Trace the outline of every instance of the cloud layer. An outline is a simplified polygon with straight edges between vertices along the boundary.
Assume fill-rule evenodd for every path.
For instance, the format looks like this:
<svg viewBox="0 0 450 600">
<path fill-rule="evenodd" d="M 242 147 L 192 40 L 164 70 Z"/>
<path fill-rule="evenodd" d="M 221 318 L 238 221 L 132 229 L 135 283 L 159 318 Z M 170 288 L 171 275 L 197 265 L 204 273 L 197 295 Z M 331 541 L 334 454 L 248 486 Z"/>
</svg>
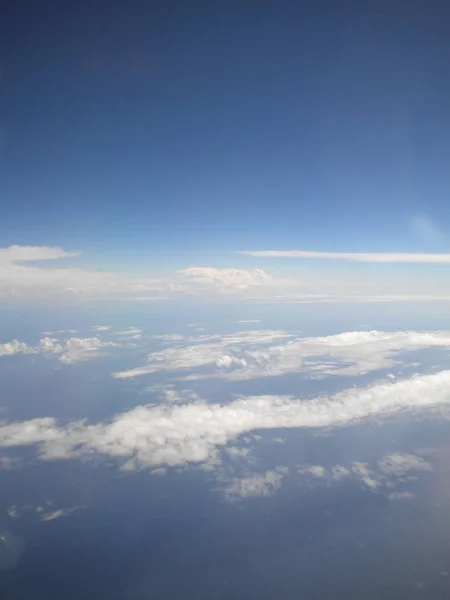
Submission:
<svg viewBox="0 0 450 600">
<path fill-rule="evenodd" d="M 425 348 L 450 346 L 450 331 L 426 332 L 403 331 L 394 332 L 372 331 L 356 331 L 321 337 L 299 337 L 282 331 L 260 330 L 220 336 L 177 337 L 166 340 L 176 342 L 174 346 L 149 354 L 147 364 L 112 374 L 117 378 L 127 378 L 164 371 L 179 373 L 179 377 L 189 380 L 217 377 L 232 380 L 245 380 L 300 372 L 315 378 L 333 375 L 353 376 L 392 367 L 399 363 L 401 353 Z M 198 372 L 199 367 L 204 371 Z"/>
<path fill-rule="evenodd" d="M 314 302 L 386 302 L 415 300 L 428 301 L 449 300 L 450 288 L 442 278 L 426 279 L 423 273 L 417 276 L 413 285 L 410 278 L 378 276 L 376 279 L 359 274 L 356 279 L 350 279 L 345 273 L 296 275 L 287 278 L 267 273 L 259 268 L 218 268 L 210 266 L 193 266 L 170 273 L 163 277 L 151 277 L 146 274 L 137 275 L 57 264 L 60 259 L 76 258 L 80 253 L 55 247 L 41 246 L 16 246 L 0 248 L 0 299 L 28 299 L 36 300 L 41 298 L 99 300 L 111 299 L 143 301 L 154 301 L 171 299 L 205 297 L 210 299 L 221 298 L 232 300 L 309 303 Z M 393 262 L 450 263 L 450 254 L 360 253 L 336 253 L 301 251 L 263 251 L 242 252 L 255 257 L 281 257 L 325 259 L 388 263 Z"/>
<path fill-rule="evenodd" d="M 416 376 L 406 380 L 351 389 L 333 395 L 304 400 L 289 396 L 262 395 L 237 398 L 228 404 L 211 404 L 201 401 L 188 401 L 182 404 L 140 406 L 117 415 L 110 422 L 94 424 L 75 422 L 63 427 L 50 417 L 21 422 L 3 423 L 0 427 L 0 447 L 5 448 L 26 445 L 38 445 L 40 457 L 45 460 L 53 460 L 100 455 L 118 458 L 125 469 L 148 467 L 180 466 L 192 463 L 217 463 L 220 449 L 241 435 L 263 429 L 284 428 L 324 428 L 348 426 L 375 417 L 387 417 L 403 411 L 420 411 L 450 407 L 450 371 L 446 370 L 432 375 Z M 384 466 L 386 470 L 402 468 L 392 461 Z"/>
</svg>

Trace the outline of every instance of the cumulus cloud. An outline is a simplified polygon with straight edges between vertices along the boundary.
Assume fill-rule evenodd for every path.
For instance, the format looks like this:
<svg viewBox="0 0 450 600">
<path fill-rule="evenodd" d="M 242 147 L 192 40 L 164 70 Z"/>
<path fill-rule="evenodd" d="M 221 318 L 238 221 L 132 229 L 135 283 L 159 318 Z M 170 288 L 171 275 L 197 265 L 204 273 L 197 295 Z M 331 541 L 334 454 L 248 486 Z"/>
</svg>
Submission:
<svg viewBox="0 0 450 600">
<path fill-rule="evenodd" d="M 272 278 L 261 269 L 256 269 L 249 271 L 238 269 L 226 268 L 220 269 L 208 267 L 191 267 L 180 271 L 180 274 L 195 281 L 203 284 L 221 287 L 235 287 L 239 288 L 244 287 L 266 285 L 272 281 Z"/>
<path fill-rule="evenodd" d="M 16 354 L 55 354 L 59 355 L 59 360 L 66 364 L 72 364 L 76 362 L 89 359 L 100 355 L 102 349 L 110 347 L 116 347 L 120 345 L 112 342 L 104 342 L 97 337 L 85 338 L 78 338 L 72 337 L 62 342 L 54 338 L 46 337 L 40 339 L 39 343 L 34 346 L 15 340 L 0 345 L 0 356 L 4 356 Z"/>
<path fill-rule="evenodd" d="M 117 378 L 128 378 L 161 371 L 182 371 L 185 380 L 191 380 L 214 377 L 232 380 L 245 380 L 301 372 L 316 378 L 331 375 L 354 376 L 394 366 L 399 362 L 399 353 L 433 347 L 450 347 L 450 332 L 445 331 L 429 332 L 400 331 L 394 332 L 370 331 L 356 331 L 321 337 L 300 337 L 280 331 L 260 330 L 221 336 L 201 336 L 197 338 L 173 339 L 178 342 L 186 342 L 150 354 L 146 365 L 113 374 Z M 190 372 L 208 366 L 208 372 Z"/>
<path fill-rule="evenodd" d="M 386 475 L 402 476 L 412 470 L 416 471 L 425 470 L 432 470 L 431 464 L 419 456 L 405 453 L 394 453 L 384 457 L 383 459 L 379 461 L 378 466 L 381 472 Z"/>
<path fill-rule="evenodd" d="M 123 462 L 130 461 L 130 468 L 180 466 L 192 463 L 217 462 L 220 450 L 240 436 L 259 429 L 289 428 L 324 428 L 348 426 L 373 417 L 386 417 L 404 411 L 422 411 L 450 407 L 450 371 L 442 371 L 432 375 L 415 376 L 406 380 L 378 384 L 362 388 L 354 388 L 326 397 L 304 400 L 289 396 L 274 396 L 270 395 L 242 397 L 224 405 L 196 401 L 178 405 L 169 404 L 140 406 L 117 415 L 110 422 L 94 424 L 79 422 L 61 426 L 51 417 L 21 422 L 2 423 L 0 427 L 0 446 L 5 448 L 26 445 L 38 445 L 40 458 L 54 460 L 97 455 L 114 457 Z M 370 477 L 364 470 L 364 464 L 359 464 L 359 476 Z"/>
<path fill-rule="evenodd" d="M 271 258 L 287 258 L 310 259 L 335 260 L 358 262 L 389 263 L 429 263 L 446 264 L 450 263 L 450 254 L 414 253 L 366 253 L 344 252 L 329 252 L 298 250 L 258 250 L 256 251 L 241 251 L 238 253 L 256 257 Z"/>
<path fill-rule="evenodd" d="M 327 476 L 327 470 L 323 466 L 317 465 L 304 465 L 298 468 L 298 472 L 302 475 L 310 475 L 317 478 L 323 478 Z"/>
</svg>

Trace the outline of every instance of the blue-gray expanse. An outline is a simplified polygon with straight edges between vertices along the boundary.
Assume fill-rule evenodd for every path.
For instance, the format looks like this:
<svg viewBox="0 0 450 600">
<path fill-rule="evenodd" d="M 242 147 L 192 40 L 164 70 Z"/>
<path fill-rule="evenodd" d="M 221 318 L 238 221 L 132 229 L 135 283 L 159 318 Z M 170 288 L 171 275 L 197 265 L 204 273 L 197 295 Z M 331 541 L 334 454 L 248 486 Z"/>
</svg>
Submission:
<svg viewBox="0 0 450 600">
<path fill-rule="evenodd" d="M 444 598 L 450 586 L 450 484 L 448 455 L 450 451 L 450 318 L 446 307 L 437 303 L 427 311 L 412 303 L 265 305 L 205 303 L 109 303 L 97 309 L 95 303 L 74 307 L 1 308 L 0 369 L 1 414 L 0 433 L 0 597 L 5 600 L 63 598 L 71 599 L 280 598 Z"/>
</svg>

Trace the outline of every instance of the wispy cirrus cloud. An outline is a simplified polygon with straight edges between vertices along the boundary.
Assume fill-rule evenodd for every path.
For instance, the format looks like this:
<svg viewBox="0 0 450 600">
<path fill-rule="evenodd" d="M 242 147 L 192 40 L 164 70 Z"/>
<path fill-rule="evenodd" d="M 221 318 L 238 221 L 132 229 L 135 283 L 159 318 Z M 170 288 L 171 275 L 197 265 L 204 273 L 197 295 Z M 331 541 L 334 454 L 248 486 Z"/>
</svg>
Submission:
<svg viewBox="0 0 450 600">
<path fill-rule="evenodd" d="M 245 250 L 237 253 L 255 257 L 268 258 L 279 258 L 310 259 L 376 263 L 421 263 L 450 264 L 450 253 L 444 253 L 440 254 L 436 253 L 385 253 L 333 252 L 329 252 L 302 250 Z"/>
</svg>

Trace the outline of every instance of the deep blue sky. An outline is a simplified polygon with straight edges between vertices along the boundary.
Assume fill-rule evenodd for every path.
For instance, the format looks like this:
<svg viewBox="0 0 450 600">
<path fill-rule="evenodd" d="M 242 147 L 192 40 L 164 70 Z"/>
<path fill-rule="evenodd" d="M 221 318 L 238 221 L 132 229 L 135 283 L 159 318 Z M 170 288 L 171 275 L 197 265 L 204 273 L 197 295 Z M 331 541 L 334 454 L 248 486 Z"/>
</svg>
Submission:
<svg viewBox="0 0 450 600">
<path fill-rule="evenodd" d="M 213 1 L 53 2 L 9 1 L 0 22 L 1 117 L 2 145 L 0 168 L 1 236 L 3 244 L 55 244 L 104 257 L 104 264 L 137 259 L 180 262 L 180 256 L 206 263 L 239 249 L 298 248 L 330 251 L 435 251 L 411 232 L 409 221 L 415 213 L 426 213 L 444 232 L 450 224 L 448 157 L 450 153 L 450 45 L 447 3 L 404 0 L 379 2 Z"/>
</svg>

